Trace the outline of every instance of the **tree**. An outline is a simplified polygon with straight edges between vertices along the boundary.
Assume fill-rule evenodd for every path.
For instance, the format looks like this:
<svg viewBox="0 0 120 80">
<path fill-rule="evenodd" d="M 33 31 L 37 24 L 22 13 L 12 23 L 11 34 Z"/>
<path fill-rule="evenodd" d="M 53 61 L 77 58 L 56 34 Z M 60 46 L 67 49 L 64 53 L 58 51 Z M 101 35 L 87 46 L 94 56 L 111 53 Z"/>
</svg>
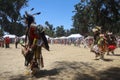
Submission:
<svg viewBox="0 0 120 80">
<path fill-rule="evenodd" d="M 89 21 L 88 18 L 91 16 L 88 14 L 89 10 L 88 11 L 88 6 L 87 6 L 83 3 L 79 3 L 75 5 L 75 11 L 76 13 L 73 17 L 74 22 L 73 23 L 73 27 L 74 27 L 76 32 L 82 34 L 84 34 L 88 32 L 88 28 L 87 28 L 89 24 L 88 25 Z"/>
<path fill-rule="evenodd" d="M 57 26 L 56 29 L 56 36 L 59 37 L 67 35 L 65 33 L 64 26 Z"/>
<path fill-rule="evenodd" d="M 80 2 L 73 7 L 75 7 L 75 11 L 72 11 L 76 13 L 75 14 L 73 17 L 73 26 L 75 29 L 76 30 L 80 33 L 85 34 L 86 32 L 89 33 L 87 32 L 91 30 L 88 29 L 91 29 L 97 25 L 98 26 L 102 26 L 102 29 L 105 31 L 112 31 L 114 33 L 119 33 L 120 31 L 120 26 L 119 28 L 120 22 L 120 9 L 119 0 L 81 0 L 81 2 Z"/>
<path fill-rule="evenodd" d="M 45 31 L 45 33 L 49 36 L 54 37 L 55 36 L 54 33 L 55 29 L 52 24 L 50 24 L 47 20 L 45 23 L 47 27 Z"/>
<path fill-rule="evenodd" d="M 67 29 L 66 31 L 65 29 L 65 36 L 69 36 L 71 33 L 71 31 Z"/>
<path fill-rule="evenodd" d="M 70 30 L 70 34 L 74 34 L 77 33 L 76 28 L 71 28 Z"/>
<path fill-rule="evenodd" d="M 20 11 L 22 7 L 23 9 L 23 7 L 28 5 L 26 5 L 28 1 L 29 0 L 19 0 L 21 1 L 15 0 L 0 0 L 0 6 L 1 4 L 0 11 L 0 24 L 2 27 L 0 28 L 5 29 L 3 30 L 12 33 L 10 32 L 14 31 L 14 28 L 11 28 L 11 25 L 13 27 L 17 27 L 18 28 L 18 26 L 24 27 L 23 26 L 20 22 L 18 22 L 21 18 Z M 18 31 L 12 34 L 17 34 L 17 32 L 21 32 L 22 33 L 18 34 L 19 35 L 23 33 L 17 29 Z"/>
</svg>

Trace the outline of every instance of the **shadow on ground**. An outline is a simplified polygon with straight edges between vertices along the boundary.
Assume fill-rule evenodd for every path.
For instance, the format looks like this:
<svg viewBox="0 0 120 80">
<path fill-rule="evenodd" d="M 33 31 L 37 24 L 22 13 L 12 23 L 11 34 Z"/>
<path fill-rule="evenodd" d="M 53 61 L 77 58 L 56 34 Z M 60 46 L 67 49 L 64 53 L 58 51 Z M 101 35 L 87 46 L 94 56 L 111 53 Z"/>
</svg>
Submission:
<svg viewBox="0 0 120 80">
<path fill-rule="evenodd" d="M 37 74 L 33 77 L 37 79 L 37 80 L 42 78 L 44 80 L 44 79 L 51 80 L 120 80 L 120 68 L 118 67 L 112 67 L 106 70 L 100 71 L 98 73 L 97 68 L 100 68 L 98 67 L 103 65 L 94 65 L 94 63 L 82 62 L 68 62 L 62 61 L 64 62 L 55 62 L 55 65 L 53 69 L 49 70 L 42 70 L 37 73 Z M 24 76 L 20 75 L 17 76 L 9 78 L 11 79 L 9 80 L 28 80 L 29 77 Z"/>
<path fill-rule="evenodd" d="M 113 59 L 109 59 L 105 58 L 107 59 L 101 59 L 104 61 L 108 62 L 113 61 Z"/>
<path fill-rule="evenodd" d="M 24 76 L 26 75 L 20 75 L 22 74 L 15 76 L 11 76 L 9 80 L 30 80 L 28 79 L 33 80 L 34 80 L 34 79 L 48 76 L 53 76 L 58 74 L 57 70 L 55 69 L 51 69 L 53 70 L 42 70 L 38 72 L 35 76 L 28 75 Z"/>
<path fill-rule="evenodd" d="M 111 67 L 113 68 L 110 68 L 104 71 L 99 72 L 98 75 L 100 78 L 100 80 L 120 80 L 120 68 L 116 67 Z"/>
</svg>

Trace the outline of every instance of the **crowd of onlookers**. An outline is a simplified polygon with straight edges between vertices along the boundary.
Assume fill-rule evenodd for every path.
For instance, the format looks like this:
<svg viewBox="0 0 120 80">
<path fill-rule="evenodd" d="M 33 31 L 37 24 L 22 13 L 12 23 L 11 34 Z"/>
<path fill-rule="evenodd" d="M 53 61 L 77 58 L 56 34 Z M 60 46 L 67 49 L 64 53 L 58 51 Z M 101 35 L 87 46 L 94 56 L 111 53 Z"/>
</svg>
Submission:
<svg viewBox="0 0 120 80">
<path fill-rule="evenodd" d="M 2 38 L 4 37 L 0 37 L 0 46 L 2 47 L 9 48 L 10 47 L 9 43 L 10 45 L 10 38 L 8 37 Z"/>
<path fill-rule="evenodd" d="M 0 37 L 0 47 L 4 47 L 4 38 L 2 37 Z"/>
<path fill-rule="evenodd" d="M 65 45 L 69 45 L 74 44 L 72 45 L 80 47 L 82 45 L 84 48 L 89 47 L 87 48 L 91 47 L 92 43 L 93 45 L 94 40 L 93 36 L 89 36 L 87 37 L 83 38 L 85 37 L 81 38 L 71 38 L 67 39 L 69 38 L 61 39 L 59 38 L 55 39 L 51 38 L 53 39 L 48 39 L 48 42 L 51 44 L 58 44 Z M 120 47 L 120 37 L 118 37 L 120 36 L 116 37 L 117 42 L 116 40 L 117 47 Z"/>
<path fill-rule="evenodd" d="M 93 40 L 94 40 L 92 36 L 89 36 L 85 38 L 78 38 L 64 39 L 48 39 L 49 44 L 58 44 L 69 45 L 74 44 L 76 46 L 80 47 L 80 45 L 83 45 L 85 47 L 90 47 L 93 42 Z M 24 41 L 23 37 L 22 39 L 18 37 L 16 37 L 13 39 L 12 39 L 8 37 L 2 38 L 4 37 L 0 37 L 0 47 L 10 48 L 8 47 L 10 47 L 10 43 L 14 43 L 15 44 L 15 48 L 17 48 L 17 46 L 19 43 L 23 43 Z M 117 42 L 117 47 L 120 47 L 120 37 L 117 37 L 117 41 L 116 44 Z"/>
<path fill-rule="evenodd" d="M 15 44 L 15 47 L 16 49 L 19 43 L 23 43 L 24 41 L 25 40 L 18 37 L 13 38 L 7 37 L 3 38 L 5 37 L 0 37 L 0 47 L 5 48 L 10 48 L 10 44 Z"/>
<path fill-rule="evenodd" d="M 68 45 L 72 45 L 73 44 L 75 46 L 81 47 L 79 46 L 83 45 L 85 47 L 90 47 L 93 42 L 93 37 L 89 36 L 85 38 L 84 37 L 76 38 L 71 38 L 59 39 L 60 38 L 56 39 L 48 39 L 49 43 L 52 44 L 57 44 Z"/>
</svg>

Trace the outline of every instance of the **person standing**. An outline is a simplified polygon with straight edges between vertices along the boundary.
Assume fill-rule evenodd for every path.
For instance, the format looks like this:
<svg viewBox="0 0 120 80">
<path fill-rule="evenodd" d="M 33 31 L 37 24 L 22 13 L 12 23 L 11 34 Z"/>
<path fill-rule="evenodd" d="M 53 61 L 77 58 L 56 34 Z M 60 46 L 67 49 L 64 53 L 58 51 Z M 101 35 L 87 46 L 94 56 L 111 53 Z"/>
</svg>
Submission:
<svg viewBox="0 0 120 80">
<path fill-rule="evenodd" d="M 9 43 L 10 45 L 10 38 L 9 37 L 5 37 L 4 42 L 5 40 L 5 48 L 9 48 L 10 47 Z"/>
<path fill-rule="evenodd" d="M 15 40 L 15 48 L 17 48 L 19 41 L 19 39 L 16 35 L 14 42 Z"/>
</svg>

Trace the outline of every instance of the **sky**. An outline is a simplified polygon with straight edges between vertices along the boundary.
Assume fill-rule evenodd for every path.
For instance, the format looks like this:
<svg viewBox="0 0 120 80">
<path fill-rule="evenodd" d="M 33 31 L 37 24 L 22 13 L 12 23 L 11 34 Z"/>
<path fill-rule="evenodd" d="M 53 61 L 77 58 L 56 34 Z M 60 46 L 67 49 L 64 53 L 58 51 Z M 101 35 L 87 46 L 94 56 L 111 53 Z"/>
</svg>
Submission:
<svg viewBox="0 0 120 80">
<path fill-rule="evenodd" d="M 58 25 L 59 26 L 63 25 L 64 27 L 64 29 L 68 29 L 72 28 L 72 24 L 73 24 L 72 20 L 72 16 L 74 16 L 74 14 L 75 13 L 71 12 L 75 10 L 74 5 L 75 5 L 81 1 L 79 0 L 30 0 L 28 3 L 28 7 L 26 7 L 22 8 L 20 12 L 21 12 L 22 16 L 23 15 L 25 11 L 29 11 L 32 7 L 33 8 L 35 9 L 30 13 L 32 14 L 37 12 L 41 12 L 41 13 L 40 15 L 36 15 L 35 18 L 36 24 L 40 24 L 44 26 L 45 26 L 45 22 L 47 21 L 51 24 L 52 24 L 55 29 Z"/>
</svg>

